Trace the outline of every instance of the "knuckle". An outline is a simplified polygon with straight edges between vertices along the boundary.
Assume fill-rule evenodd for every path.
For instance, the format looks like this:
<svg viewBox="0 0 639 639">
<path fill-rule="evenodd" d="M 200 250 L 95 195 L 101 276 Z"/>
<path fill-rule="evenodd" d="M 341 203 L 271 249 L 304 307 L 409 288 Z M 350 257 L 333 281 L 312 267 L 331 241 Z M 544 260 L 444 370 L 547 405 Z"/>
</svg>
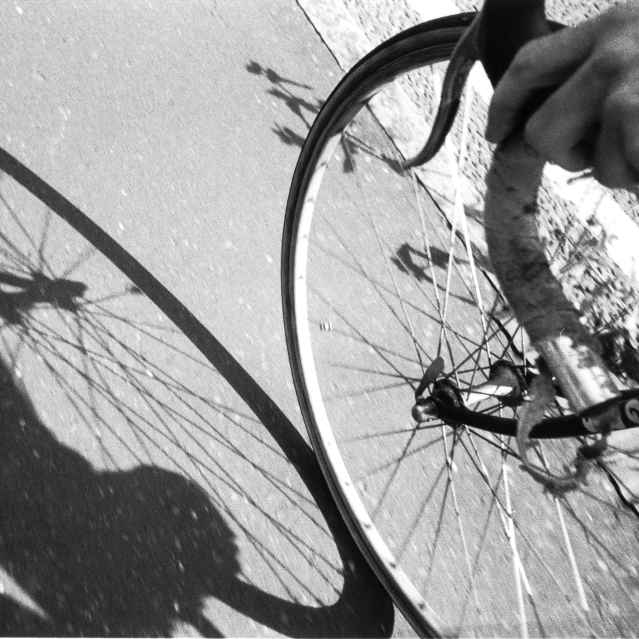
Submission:
<svg viewBox="0 0 639 639">
<path fill-rule="evenodd" d="M 539 124 L 539 118 L 534 116 L 529 118 L 525 125 L 524 134 L 526 141 L 534 147 L 539 152 L 544 152 L 546 146 L 544 136 L 545 127 Z"/>
<path fill-rule="evenodd" d="M 603 106 L 602 119 L 606 126 L 613 126 L 622 119 L 622 113 L 625 109 L 623 96 L 616 92 L 607 96 Z"/>
<path fill-rule="evenodd" d="M 597 77 L 608 79 L 617 75 L 624 65 L 624 51 L 622 47 L 615 43 L 610 43 L 599 48 L 593 55 L 590 61 L 591 69 Z"/>
<path fill-rule="evenodd" d="M 573 147 L 562 139 L 555 127 L 543 118 L 533 116 L 525 126 L 524 135 L 527 142 L 542 156 L 548 161 L 553 163 L 568 171 L 582 171 L 590 166 L 589 158 L 584 149 L 579 146 Z"/>
<path fill-rule="evenodd" d="M 621 122 L 635 122 L 639 121 L 639 91 L 629 87 L 625 87 L 611 92 L 605 101 L 603 108 L 603 119 L 605 123 L 615 125 Z"/>
<path fill-rule="evenodd" d="M 622 27 L 627 25 L 632 22 L 639 20 L 639 3 L 635 2 L 627 2 L 614 5 L 609 9 L 601 14 L 598 18 L 604 26 L 614 28 Z"/>
<path fill-rule="evenodd" d="M 534 41 L 530 41 L 522 46 L 511 63 L 509 70 L 518 77 L 525 77 L 533 73 L 536 69 L 538 65 L 537 52 L 537 48 Z"/>
<path fill-rule="evenodd" d="M 615 74 L 636 66 L 639 62 L 639 40 L 637 36 L 639 29 L 639 2 L 635 3 L 616 6 L 600 15 L 592 24 L 594 34 L 595 44 L 591 60 L 592 69 L 603 74 Z"/>
<path fill-rule="evenodd" d="M 551 139 L 546 135 L 547 131 L 545 127 L 538 124 L 535 118 L 531 118 L 526 125 L 524 131 L 524 138 L 529 145 L 538 153 L 542 156 L 555 163 L 558 163 L 558 160 L 561 155 L 561 151 L 556 145 L 552 143 Z"/>
<path fill-rule="evenodd" d="M 595 17 L 592 22 L 601 36 L 605 37 L 631 31 L 636 31 L 636 26 L 639 21 L 639 3 L 635 2 L 617 3 Z"/>
<path fill-rule="evenodd" d="M 627 20 L 626 11 L 624 6 L 616 5 L 599 15 L 596 20 L 602 29 L 616 29 L 621 24 Z"/>
<path fill-rule="evenodd" d="M 624 155 L 631 168 L 634 172 L 639 174 L 639 136 L 635 136 L 626 142 L 626 147 Z"/>
</svg>

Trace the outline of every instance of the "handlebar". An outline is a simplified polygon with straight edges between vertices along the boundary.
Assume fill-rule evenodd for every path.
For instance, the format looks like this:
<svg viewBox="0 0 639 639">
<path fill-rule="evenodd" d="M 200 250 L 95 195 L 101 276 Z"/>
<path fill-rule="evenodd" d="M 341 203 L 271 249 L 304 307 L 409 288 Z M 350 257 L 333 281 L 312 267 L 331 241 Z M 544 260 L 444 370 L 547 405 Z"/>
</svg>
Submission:
<svg viewBox="0 0 639 639">
<path fill-rule="evenodd" d="M 545 14 L 545 0 L 486 0 L 479 16 L 480 26 L 478 37 L 479 58 L 491 82 L 495 86 L 513 60 L 516 54 L 523 45 L 529 41 L 548 34 L 552 31 Z"/>
</svg>

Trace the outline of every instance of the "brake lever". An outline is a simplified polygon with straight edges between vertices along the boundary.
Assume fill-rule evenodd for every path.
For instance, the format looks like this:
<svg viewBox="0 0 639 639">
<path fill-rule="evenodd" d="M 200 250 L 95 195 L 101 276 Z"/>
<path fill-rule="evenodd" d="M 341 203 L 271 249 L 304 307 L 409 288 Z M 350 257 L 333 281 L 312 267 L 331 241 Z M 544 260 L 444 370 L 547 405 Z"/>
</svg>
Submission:
<svg viewBox="0 0 639 639">
<path fill-rule="evenodd" d="M 485 0 L 483 7 L 455 46 L 444 78 L 440 103 L 428 140 L 418 154 L 404 163 L 404 168 L 412 168 L 425 164 L 437 154 L 452 126 L 461 101 L 461 96 L 474 62 L 481 61 L 493 87 L 497 84 L 519 50 L 526 42 L 548 34 L 562 26 L 546 20 L 544 0 Z M 521 116 L 519 130 L 528 118 L 552 93 L 555 87 L 541 90 L 531 98 Z"/>
<path fill-rule="evenodd" d="M 437 154 L 450 130 L 456 116 L 461 101 L 461 97 L 471 69 L 480 56 L 479 39 L 482 10 L 475 17 L 456 45 L 451 56 L 445 75 L 442 87 L 442 92 L 438 109 L 429 137 L 422 149 L 417 155 L 403 163 L 403 167 L 407 169 L 416 167 L 427 163 Z"/>
</svg>

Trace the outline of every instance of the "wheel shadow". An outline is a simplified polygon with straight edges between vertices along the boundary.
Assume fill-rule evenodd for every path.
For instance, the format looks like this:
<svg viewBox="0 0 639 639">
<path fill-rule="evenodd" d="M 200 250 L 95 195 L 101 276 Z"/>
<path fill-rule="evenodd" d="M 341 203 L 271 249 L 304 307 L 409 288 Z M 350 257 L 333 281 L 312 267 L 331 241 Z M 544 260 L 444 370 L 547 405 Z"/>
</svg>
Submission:
<svg viewBox="0 0 639 639">
<path fill-rule="evenodd" d="M 120 295 L 126 302 L 147 296 L 233 388 L 301 479 L 323 517 L 339 555 L 343 584 L 336 603 L 320 606 L 305 605 L 263 591 L 241 576 L 237 545 L 222 494 L 216 499 L 185 475 L 142 462 L 147 457 L 132 449 L 125 453 L 139 462 L 126 470 L 99 471 L 83 456 L 54 436 L 34 408 L 15 365 L 28 333 L 37 335 L 49 374 L 68 395 L 76 415 L 95 418 L 96 406 L 106 406 L 97 422 L 100 437 L 122 437 L 111 425 L 109 415 L 125 423 L 141 421 L 160 443 L 140 438 L 138 449 L 160 448 L 171 436 L 166 422 L 185 423 L 209 436 L 194 416 L 204 399 L 157 368 L 151 369 L 149 360 L 120 344 L 97 351 L 93 329 L 116 332 L 112 325 L 131 320 L 109 312 L 94 300 L 90 304 L 98 319 L 76 340 L 93 369 L 81 369 L 70 359 L 54 370 L 49 363 L 54 356 L 64 361 L 66 344 L 32 320 L 33 309 L 39 306 L 63 317 L 70 331 L 86 305 L 86 285 L 69 272 L 55 273 L 29 266 L 0 272 L 0 317 L 6 325 L 29 328 L 11 347 L 11 361 L 0 361 L 0 554 L 0 626 L 4 635 L 36 635 L 168 636 L 180 622 L 189 624 L 204 636 L 222 636 L 218 627 L 205 614 L 205 599 L 213 596 L 252 620 L 289 636 L 390 636 L 393 626 L 394 608 L 351 539 L 332 500 L 312 450 L 278 406 L 206 327 L 162 284 L 114 240 L 60 194 L 8 153 L 0 148 L 0 168 L 77 231 L 123 272 L 133 282 Z M 113 378 L 134 389 L 147 411 L 127 405 L 99 367 L 103 354 Z M 82 394 L 65 380 L 69 370 L 79 378 L 95 378 Z M 194 441 L 183 447 L 184 458 L 208 459 Z M 158 331 L 141 321 L 136 329 L 155 335 Z M 32 244 L 42 263 L 44 240 Z M 295 540 L 303 551 L 311 552 L 302 539 Z M 286 561 L 271 554 L 267 559 L 274 563 Z M 231 486 L 233 478 L 226 474 L 222 479 Z M 88 258 L 81 254 L 75 266 Z"/>
</svg>

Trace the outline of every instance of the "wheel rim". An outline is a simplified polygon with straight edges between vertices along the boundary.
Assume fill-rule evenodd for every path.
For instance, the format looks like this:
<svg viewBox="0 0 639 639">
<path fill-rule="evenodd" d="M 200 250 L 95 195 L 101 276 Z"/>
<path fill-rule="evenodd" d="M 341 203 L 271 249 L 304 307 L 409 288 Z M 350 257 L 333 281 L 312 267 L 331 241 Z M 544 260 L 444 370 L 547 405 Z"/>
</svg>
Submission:
<svg viewBox="0 0 639 639">
<path fill-rule="evenodd" d="M 425 369 L 438 356 L 446 361 L 445 373 L 463 393 L 485 379 L 491 362 L 508 358 L 525 371 L 535 359 L 518 327 L 514 327 L 487 273 L 481 238 L 473 230 L 473 189 L 463 188 L 469 177 L 481 181 L 481 158 L 465 162 L 467 143 L 476 144 L 483 123 L 474 110 L 477 94 L 471 94 L 451 136 L 452 144 L 428 170 L 436 173 L 453 157 L 446 177 L 457 189 L 441 188 L 433 203 L 423 190 L 424 174 L 401 175 L 401 156 L 375 120 L 385 121 L 384 96 L 377 96 L 373 112 L 362 111 L 360 122 L 339 136 L 346 116 L 335 115 L 306 188 L 301 189 L 291 268 L 293 315 L 287 319 L 301 402 L 312 438 L 356 535 L 376 558 L 416 629 L 426 633 L 432 623 L 444 634 L 578 634 L 591 632 L 627 634 L 637 613 L 633 600 L 638 566 L 626 560 L 634 542 L 635 515 L 621 504 L 604 473 L 594 473 L 590 484 L 569 495 L 551 496 L 520 470 L 514 441 L 432 421 L 418 428 L 410 420 L 411 395 Z M 572 461 L 578 442 L 550 442 L 537 449 L 540 462 L 558 470 Z M 436 66 L 432 75 L 421 75 L 402 86 L 407 93 L 426 81 L 426 96 L 435 94 L 443 65 Z M 477 409 L 515 418 L 518 409 L 487 399 Z M 448 227 L 436 206 L 457 199 L 457 214 Z M 553 249 L 568 269 L 578 250 L 557 244 Z M 323 173 L 335 148 L 337 160 Z M 553 413 L 563 413 L 561 400 Z"/>
</svg>

